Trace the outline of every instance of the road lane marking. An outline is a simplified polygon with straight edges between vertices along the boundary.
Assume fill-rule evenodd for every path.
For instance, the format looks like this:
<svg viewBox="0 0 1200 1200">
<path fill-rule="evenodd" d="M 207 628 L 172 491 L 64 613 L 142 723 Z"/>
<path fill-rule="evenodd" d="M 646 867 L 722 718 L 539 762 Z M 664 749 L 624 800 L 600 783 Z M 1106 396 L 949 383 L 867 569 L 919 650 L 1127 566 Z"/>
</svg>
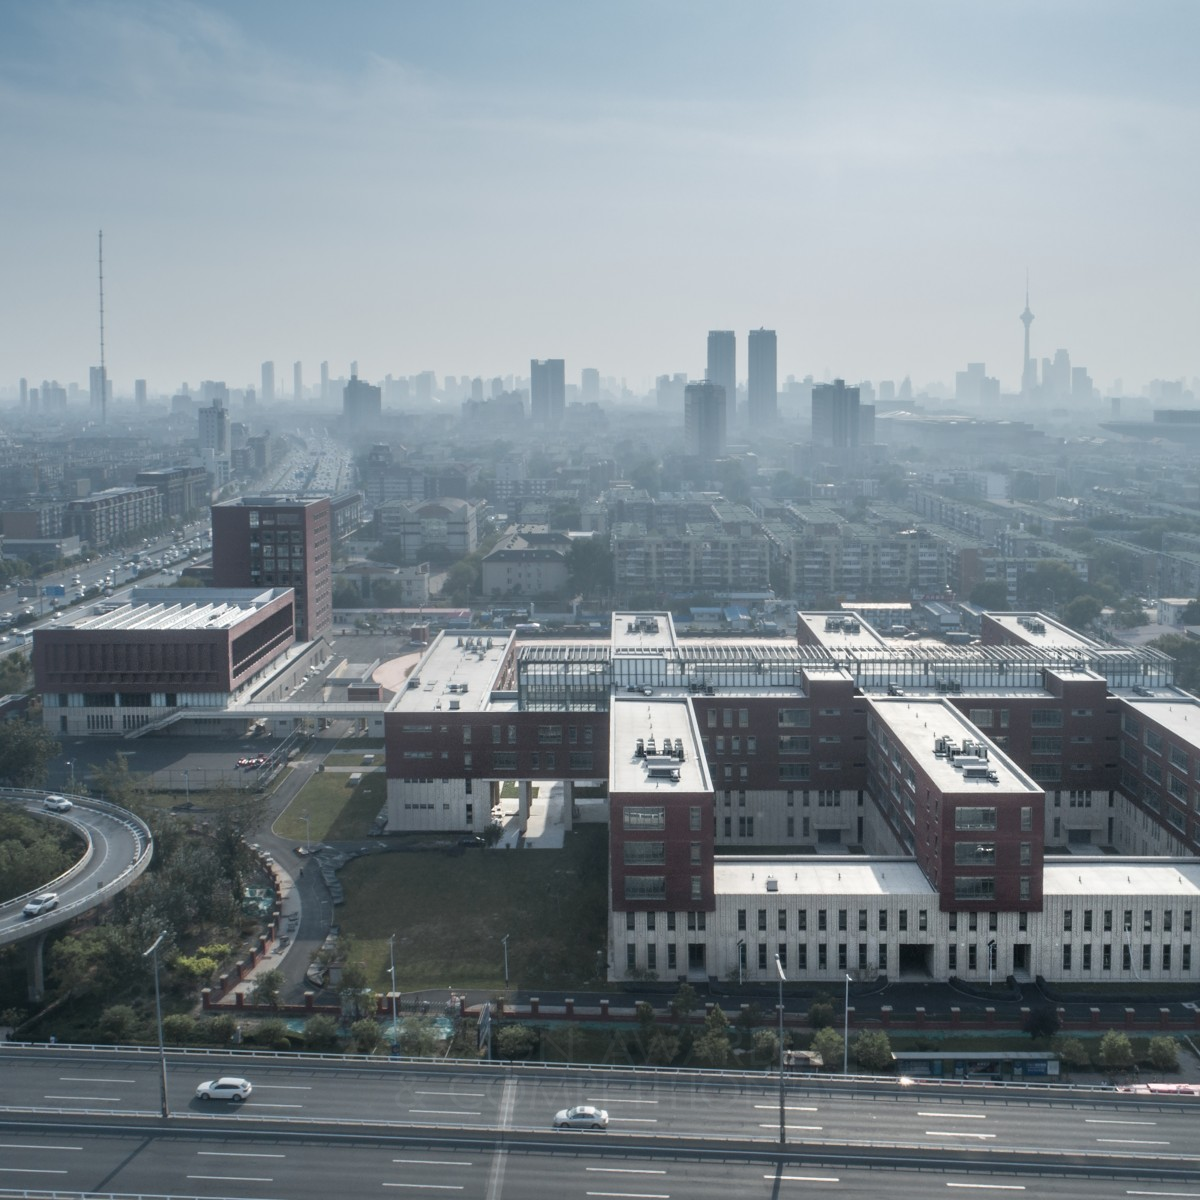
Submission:
<svg viewBox="0 0 1200 1200">
<path fill-rule="evenodd" d="M 958 1113 L 924 1111 L 918 1111 L 917 1115 L 924 1117 L 934 1117 L 942 1119 L 975 1119 L 982 1120 L 987 1119 L 987 1114 Z"/>
<path fill-rule="evenodd" d="M 257 1109 L 265 1108 L 288 1109 L 300 1109 L 304 1105 L 297 1104 L 275 1103 L 257 1103 L 253 1106 Z"/>
<path fill-rule="evenodd" d="M 811 1112 L 819 1111 L 816 1106 L 808 1106 L 784 1105 L 786 1111 Z M 772 1104 L 755 1104 L 755 1109 L 776 1111 L 779 1106 Z"/>
<path fill-rule="evenodd" d="M 138 1082 L 132 1078 L 113 1078 L 91 1077 L 59 1077 L 59 1081 L 70 1082 L 84 1082 L 93 1083 L 98 1082 L 102 1083 L 107 1082 L 121 1084 Z"/>
<path fill-rule="evenodd" d="M 384 1181 L 381 1186 L 388 1187 L 414 1189 L 439 1190 L 464 1190 L 464 1185 L 453 1185 L 418 1183 L 392 1182 Z"/>
<path fill-rule="evenodd" d="M 610 1116 L 610 1123 L 658 1123 L 658 1120 L 654 1118 L 642 1118 L 616 1117 Z"/>
<path fill-rule="evenodd" d="M 938 1131 L 925 1131 L 925 1136 L 949 1137 L 964 1138 L 972 1138 L 980 1140 L 994 1140 L 998 1135 L 985 1133 L 971 1133 L 960 1131 Z"/>
<path fill-rule="evenodd" d="M 823 1127 L 819 1126 L 793 1125 L 789 1124 L 785 1126 L 787 1130 L 807 1132 L 816 1132 L 823 1131 Z M 766 1129 L 776 1129 L 779 1127 L 775 1124 L 769 1124 L 763 1123 L 758 1127 Z"/>
<path fill-rule="evenodd" d="M 432 1115 L 480 1116 L 482 1112 L 463 1110 L 448 1110 L 416 1109 L 415 1108 L 408 1111 L 413 1114 Z"/>
<path fill-rule="evenodd" d="M 1128 1139 L 1096 1139 L 1099 1144 L 1126 1144 L 1152 1146 L 1166 1146 L 1171 1144 L 1169 1140 L 1150 1140 Z"/>
<path fill-rule="evenodd" d="M 480 1098 L 484 1097 L 486 1093 L 465 1092 L 443 1091 L 439 1091 L 415 1089 L 413 1094 L 428 1095 L 433 1095 L 455 1097 L 465 1097 Z"/>
<path fill-rule="evenodd" d="M 245 1152 L 211 1151 L 200 1150 L 196 1152 L 200 1156 L 251 1158 L 272 1158 L 281 1159 L 287 1157 L 281 1153 L 259 1152 Z"/>
<path fill-rule="evenodd" d="M 1189 1198 L 1200 1197 L 1200 1192 L 1194 1193 L 1175 1192 L 1143 1191 L 1130 1190 L 1125 1193 L 1131 1196 L 1164 1197 L 1176 1197 Z"/>
<path fill-rule="evenodd" d="M 260 1084 L 256 1086 L 256 1090 L 313 1090 L 311 1085 L 276 1085 Z"/>
<path fill-rule="evenodd" d="M 273 1177 L 232 1177 L 208 1175 L 189 1175 L 185 1177 L 191 1180 L 218 1181 L 245 1182 L 273 1182 Z"/>
<path fill-rule="evenodd" d="M 507 1152 L 503 1144 L 497 1145 L 493 1153 L 486 1196 L 486 1200 L 501 1200 L 507 1163 Z M 497 1128 L 503 1132 L 508 1129 L 512 1120 L 516 1098 L 516 1080 L 510 1077 L 504 1084 L 497 1116 Z"/>
<path fill-rule="evenodd" d="M 840 1177 L 823 1177 L 782 1175 L 778 1177 L 782 1181 L 806 1182 L 829 1183 L 840 1183 Z M 764 1180 L 773 1180 L 777 1177 L 773 1175 L 763 1175 Z"/>
<path fill-rule="evenodd" d="M 625 1193 L 590 1191 L 585 1193 L 587 1197 L 610 1197 L 623 1198 L 623 1200 L 670 1200 L 669 1194 L 663 1193 L 659 1194 L 651 1193 Z"/>
<path fill-rule="evenodd" d="M 1155 1121 L 1142 1121 L 1109 1119 L 1085 1118 L 1085 1123 L 1091 1123 L 1113 1125 L 1153 1126 L 1158 1123 Z"/>
<path fill-rule="evenodd" d="M 44 1098 L 50 1100 L 91 1101 L 121 1102 L 122 1097 L 61 1095 L 46 1094 Z"/>
<path fill-rule="evenodd" d="M 666 1169 L 611 1168 L 603 1167 L 586 1167 L 585 1170 L 589 1172 L 652 1175 L 666 1175 Z"/>
<path fill-rule="evenodd" d="M 1010 1185 L 983 1183 L 947 1182 L 946 1187 L 952 1187 L 985 1190 L 1026 1190 L 1025 1185 Z"/>
<path fill-rule="evenodd" d="M 614 1103 L 652 1105 L 656 1105 L 660 1102 L 658 1100 L 636 1099 L 621 1097 L 614 1098 L 598 1097 L 586 1097 L 588 1103 Z"/>
<path fill-rule="evenodd" d="M 55 1174 L 64 1175 L 68 1173 L 65 1169 L 14 1168 L 5 1167 L 0 1169 L 0 1172 L 6 1173 L 47 1174 Z"/>
<path fill-rule="evenodd" d="M 473 1166 L 473 1162 L 467 1162 L 455 1160 L 424 1160 L 402 1159 L 392 1159 L 393 1164 L 408 1165 L 427 1165 L 450 1166 L 461 1166 L 468 1167 Z"/>
<path fill-rule="evenodd" d="M 7 1149 L 34 1150 L 43 1151 L 47 1150 L 58 1151 L 81 1151 L 83 1146 L 57 1145 L 47 1145 L 31 1143 L 27 1143 L 18 1144 L 0 1143 L 0 1149 Z"/>
</svg>

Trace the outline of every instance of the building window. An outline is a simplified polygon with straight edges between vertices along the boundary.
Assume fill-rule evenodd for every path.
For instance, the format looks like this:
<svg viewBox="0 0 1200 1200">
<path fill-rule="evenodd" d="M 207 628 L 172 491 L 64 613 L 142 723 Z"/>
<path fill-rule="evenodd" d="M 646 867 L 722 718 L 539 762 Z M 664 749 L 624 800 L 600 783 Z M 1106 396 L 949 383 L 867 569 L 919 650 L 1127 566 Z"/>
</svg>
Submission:
<svg viewBox="0 0 1200 1200">
<path fill-rule="evenodd" d="M 783 932 L 787 930 L 787 910 L 780 908 L 777 913 L 777 927 L 779 931 Z"/>
<path fill-rule="evenodd" d="M 1068 943 L 1062 946 L 1062 971 L 1069 972 L 1072 968 L 1072 945 Z"/>
<path fill-rule="evenodd" d="M 983 807 L 957 806 L 955 810 L 955 829 L 960 831 L 979 830 L 996 830 L 996 807 Z"/>
<path fill-rule="evenodd" d="M 665 830 L 665 806 L 644 807 L 628 806 L 623 809 L 623 825 L 626 830 Z"/>
<path fill-rule="evenodd" d="M 880 909 L 878 915 L 878 931 L 885 934 L 888 930 L 888 911 L 885 909 Z"/>
<path fill-rule="evenodd" d="M 701 876 L 691 876 L 691 899 L 695 901 L 699 901 L 703 899 L 703 882 Z"/>
<path fill-rule="evenodd" d="M 767 927 L 767 910 L 764 908 L 759 908 L 757 915 L 757 927 L 759 931 L 766 931 Z"/>
<path fill-rule="evenodd" d="M 700 806 L 691 806 L 689 809 L 689 830 L 692 832 L 697 832 L 701 830 L 701 815 L 702 811 Z"/>
<path fill-rule="evenodd" d="M 635 912 L 631 910 L 626 913 L 626 930 L 629 932 L 635 932 L 635 920 L 636 916 Z"/>
<path fill-rule="evenodd" d="M 918 932 L 928 932 L 928 910 L 922 909 L 918 909 Z"/>
<path fill-rule="evenodd" d="M 677 951 L 674 942 L 667 945 L 667 969 L 674 972 L 677 968 Z"/>
<path fill-rule="evenodd" d="M 952 944 L 948 948 L 948 970 L 954 973 L 957 969 L 957 946 Z"/>
<path fill-rule="evenodd" d="M 1065 909 L 1063 915 L 1063 928 L 1064 932 L 1071 932 L 1073 924 L 1073 910 L 1069 909 Z"/>
<path fill-rule="evenodd" d="M 781 968 L 786 971 L 787 967 L 787 944 L 781 941 L 777 946 L 777 955 Z"/>
<path fill-rule="evenodd" d="M 866 932 L 868 925 L 868 914 L 866 909 L 858 909 L 858 930 L 861 932 Z"/>
<path fill-rule="evenodd" d="M 838 932 L 846 932 L 848 928 L 848 909 L 838 909 Z"/>
<path fill-rule="evenodd" d="M 739 909 L 737 912 L 737 929 L 740 933 L 746 931 L 747 925 L 745 909 Z"/>
<path fill-rule="evenodd" d="M 767 964 L 767 948 L 765 943 L 759 943 L 757 948 L 758 952 L 758 967 L 760 971 L 765 971 Z"/>
<path fill-rule="evenodd" d="M 1084 971 L 1090 971 L 1092 967 L 1092 947 L 1090 943 L 1085 943 L 1082 948 L 1082 962 L 1081 966 Z"/>
<path fill-rule="evenodd" d="M 665 876 L 658 875 L 654 876 L 627 875 L 624 880 L 624 892 L 626 901 L 653 900 L 661 900 L 666 898 Z"/>
<path fill-rule="evenodd" d="M 665 865 L 665 841 L 640 841 L 628 840 L 623 843 L 623 858 L 625 866 Z"/>
<path fill-rule="evenodd" d="M 636 945 L 633 943 L 628 943 L 626 949 L 626 971 L 633 972 L 637 970 L 636 961 Z"/>
</svg>

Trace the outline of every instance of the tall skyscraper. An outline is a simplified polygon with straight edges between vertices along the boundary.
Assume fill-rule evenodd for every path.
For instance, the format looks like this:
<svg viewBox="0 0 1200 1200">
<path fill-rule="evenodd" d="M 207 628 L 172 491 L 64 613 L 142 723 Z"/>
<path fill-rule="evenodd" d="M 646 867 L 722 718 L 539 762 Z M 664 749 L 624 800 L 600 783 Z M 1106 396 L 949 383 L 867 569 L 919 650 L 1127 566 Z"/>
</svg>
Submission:
<svg viewBox="0 0 1200 1200">
<path fill-rule="evenodd" d="M 273 404 L 275 400 L 275 373 L 273 361 L 266 361 L 261 364 L 261 396 L 264 404 Z"/>
<path fill-rule="evenodd" d="M 583 368 L 581 374 L 581 401 L 586 404 L 595 404 L 599 402 L 600 394 L 600 378 L 598 368 Z"/>
<path fill-rule="evenodd" d="M 330 396 L 329 361 L 322 361 L 320 365 L 320 398 L 323 403 L 328 402 Z M 357 375 L 356 364 L 352 368 L 352 378 Z"/>
<path fill-rule="evenodd" d="M 229 452 L 228 414 L 220 399 L 213 399 L 211 406 L 198 408 L 199 445 L 202 451 L 207 450 L 219 455 L 225 454 Z"/>
<path fill-rule="evenodd" d="M 748 339 L 748 379 L 747 396 L 748 420 L 751 427 L 757 429 L 774 425 L 778 418 L 777 342 L 775 330 L 751 330 Z"/>
<path fill-rule="evenodd" d="M 22 411 L 27 410 L 29 405 L 29 391 L 28 382 L 25 377 L 21 377 L 19 383 L 19 403 Z"/>
<path fill-rule="evenodd" d="M 92 414 L 103 422 L 107 403 L 109 387 L 105 370 L 103 366 L 89 368 L 89 396 Z"/>
<path fill-rule="evenodd" d="M 303 403 L 303 382 L 302 363 L 296 360 L 293 367 L 293 394 L 295 403 L 299 406 Z"/>
<path fill-rule="evenodd" d="M 725 396 L 726 416 L 726 426 L 731 425 L 736 417 L 736 339 L 734 331 L 709 331 L 707 343 L 707 359 L 706 380 L 722 387 Z"/>
<path fill-rule="evenodd" d="M 381 404 L 382 392 L 380 386 L 373 386 L 360 379 L 353 373 L 343 390 L 343 418 L 349 426 L 361 427 L 377 424 L 381 416 Z"/>
<path fill-rule="evenodd" d="M 259 497 L 246 496 L 212 506 L 213 587 L 292 587 L 295 591 L 295 636 L 302 641 L 312 641 L 332 627 L 331 504 L 329 497 L 301 498 L 274 495 Z"/>
<path fill-rule="evenodd" d="M 711 461 L 721 458 L 725 452 L 727 424 L 727 405 L 723 387 L 710 381 L 687 384 L 684 394 L 684 448 L 687 455 Z"/>
<path fill-rule="evenodd" d="M 140 408 L 144 407 L 147 402 L 147 383 L 145 379 L 136 379 L 134 382 L 135 398 L 135 404 Z"/>
<path fill-rule="evenodd" d="M 530 377 L 530 413 L 532 422 L 539 427 L 556 427 L 562 424 L 565 410 L 565 362 L 561 359 L 531 360 Z"/>
<path fill-rule="evenodd" d="M 1030 327 L 1034 319 L 1034 315 L 1030 309 L 1029 300 L 1028 278 L 1027 276 L 1026 301 L 1024 310 L 1020 316 L 1024 329 L 1024 354 L 1021 387 L 1021 395 L 1027 398 L 1031 396 L 1036 389 L 1037 379 L 1037 363 L 1031 358 L 1030 345 Z"/>
<path fill-rule="evenodd" d="M 873 405 L 860 405 L 859 387 L 846 387 L 843 380 L 837 379 L 831 384 L 814 384 L 812 395 L 812 437 L 814 446 L 846 452 L 851 452 L 874 442 L 874 424 L 875 410 Z"/>
</svg>

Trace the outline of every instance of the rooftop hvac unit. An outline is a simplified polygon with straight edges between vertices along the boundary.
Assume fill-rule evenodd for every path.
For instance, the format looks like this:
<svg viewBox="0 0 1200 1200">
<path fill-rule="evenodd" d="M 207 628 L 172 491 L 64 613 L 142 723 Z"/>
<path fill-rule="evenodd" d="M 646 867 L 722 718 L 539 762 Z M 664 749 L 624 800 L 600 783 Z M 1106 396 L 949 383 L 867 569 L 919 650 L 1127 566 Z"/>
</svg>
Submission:
<svg viewBox="0 0 1200 1200">
<path fill-rule="evenodd" d="M 778 879 L 771 877 L 766 878 L 766 888 L 767 892 L 778 892 Z"/>
</svg>

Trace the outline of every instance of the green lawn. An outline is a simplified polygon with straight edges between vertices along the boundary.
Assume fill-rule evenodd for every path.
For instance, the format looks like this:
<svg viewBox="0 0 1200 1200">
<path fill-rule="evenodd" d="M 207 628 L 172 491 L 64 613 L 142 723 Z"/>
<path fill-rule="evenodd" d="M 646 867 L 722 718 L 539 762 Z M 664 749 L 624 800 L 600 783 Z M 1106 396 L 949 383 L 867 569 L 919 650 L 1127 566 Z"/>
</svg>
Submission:
<svg viewBox="0 0 1200 1200">
<path fill-rule="evenodd" d="M 365 770 L 374 767 L 381 767 L 383 763 L 383 754 L 379 751 L 352 751 L 351 752 L 335 751 L 327 755 L 324 760 L 326 766 L 347 766 L 360 767 Z M 374 763 L 364 765 L 362 761 L 364 753 L 372 753 L 376 756 Z"/>
<path fill-rule="evenodd" d="M 386 797 L 386 778 L 382 772 L 365 774 L 361 782 L 353 788 L 349 783 L 350 775 L 343 772 L 323 772 L 314 775 L 275 823 L 273 830 L 278 836 L 304 841 L 307 835 L 313 842 L 351 840 L 367 836 L 375 827 L 375 819 L 383 807 Z M 309 817 L 308 825 L 302 818 L 305 814 Z"/>
<path fill-rule="evenodd" d="M 568 834 L 563 851 L 468 850 L 462 853 L 434 850 L 366 856 L 347 865 L 341 873 L 347 899 L 337 912 L 342 931 L 355 939 L 355 956 L 366 962 L 376 987 L 387 987 L 388 937 L 395 931 L 396 974 L 402 991 L 428 987 L 503 988 L 503 935 L 509 934 L 510 981 L 514 986 L 559 988 L 601 983 L 596 974 L 598 953 L 606 944 L 607 828 L 588 825 Z"/>
</svg>

